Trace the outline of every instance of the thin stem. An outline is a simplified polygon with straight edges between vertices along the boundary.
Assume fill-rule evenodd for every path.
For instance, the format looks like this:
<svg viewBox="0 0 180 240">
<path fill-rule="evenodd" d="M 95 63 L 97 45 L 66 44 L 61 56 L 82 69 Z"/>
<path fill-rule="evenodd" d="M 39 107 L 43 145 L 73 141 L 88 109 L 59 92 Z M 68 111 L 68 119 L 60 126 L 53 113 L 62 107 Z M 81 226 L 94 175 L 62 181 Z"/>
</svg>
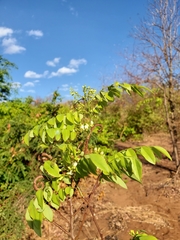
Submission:
<svg viewBox="0 0 180 240">
<path fill-rule="evenodd" d="M 70 230 L 71 238 L 74 239 L 75 239 L 74 234 L 74 221 L 73 217 L 74 219 L 73 213 L 73 209 L 72 200 L 70 197 L 69 201 L 70 207 Z"/>
<path fill-rule="evenodd" d="M 92 195 L 93 195 L 98 187 L 99 187 L 100 183 L 100 179 L 102 175 L 102 173 L 100 173 L 97 179 L 95 184 L 94 185 L 92 190 L 88 196 L 87 198 L 84 198 L 84 196 L 81 197 L 83 197 L 86 203 L 86 210 L 84 212 L 82 221 L 77 234 L 75 238 L 75 240 L 77 240 L 79 236 L 85 221 L 87 213 L 87 211 L 89 207 Z M 101 237 L 101 239 L 103 239 L 100 230 L 98 225 L 98 229 L 99 229 L 98 231 Z M 84 202 L 83 203 L 84 205 Z"/>
<path fill-rule="evenodd" d="M 60 225 L 54 221 L 55 222 L 51 222 L 60 229 L 73 240 L 73 239 L 70 233 L 69 233 Z"/>
<path fill-rule="evenodd" d="M 89 209 L 91 213 L 92 217 L 93 220 L 95 224 L 101 239 L 102 240 L 103 240 L 103 233 L 102 235 L 101 230 L 95 217 L 95 215 L 92 207 L 90 206 L 89 205 Z"/>
<path fill-rule="evenodd" d="M 60 216 L 69 224 L 70 224 L 69 220 L 63 215 L 62 214 L 60 211 L 57 211 Z"/>
</svg>

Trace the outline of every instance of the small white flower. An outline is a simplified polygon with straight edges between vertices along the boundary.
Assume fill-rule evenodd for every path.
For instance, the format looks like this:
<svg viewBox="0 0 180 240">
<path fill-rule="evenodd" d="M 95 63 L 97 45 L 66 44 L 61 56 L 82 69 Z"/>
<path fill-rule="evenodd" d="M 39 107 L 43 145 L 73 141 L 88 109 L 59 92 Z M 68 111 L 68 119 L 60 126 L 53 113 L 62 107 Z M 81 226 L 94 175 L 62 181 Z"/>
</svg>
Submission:
<svg viewBox="0 0 180 240">
<path fill-rule="evenodd" d="M 97 147 L 96 148 L 95 146 L 94 151 L 97 152 Z"/>
<path fill-rule="evenodd" d="M 89 124 L 85 124 L 85 127 L 84 125 L 85 130 L 88 130 L 89 126 Z"/>
<path fill-rule="evenodd" d="M 77 162 L 73 162 L 72 166 L 73 164 L 73 167 L 75 167 L 77 166 Z"/>
<path fill-rule="evenodd" d="M 82 125 L 79 127 L 83 130 L 86 128 L 84 127 L 86 126 Z"/>
<path fill-rule="evenodd" d="M 94 122 L 92 120 L 90 123 L 91 128 L 94 124 Z"/>
</svg>

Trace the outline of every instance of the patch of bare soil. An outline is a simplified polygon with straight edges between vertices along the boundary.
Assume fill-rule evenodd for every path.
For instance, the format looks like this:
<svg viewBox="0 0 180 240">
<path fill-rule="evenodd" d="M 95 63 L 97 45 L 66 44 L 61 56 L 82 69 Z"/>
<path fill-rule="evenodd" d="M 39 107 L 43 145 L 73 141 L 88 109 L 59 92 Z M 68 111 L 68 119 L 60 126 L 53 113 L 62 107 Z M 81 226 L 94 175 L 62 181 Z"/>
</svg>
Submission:
<svg viewBox="0 0 180 240">
<path fill-rule="evenodd" d="M 105 240 L 129 240 L 130 238 L 128 233 L 131 229 L 138 230 L 145 230 L 149 233 L 155 235 L 160 240 L 176 240 L 180 239 L 180 179 L 171 178 L 174 174 L 171 170 L 175 167 L 174 163 L 171 163 L 167 160 L 163 160 L 163 165 L 155 166 L 148 164 L 143 164 L 143 179 L 142 184 L 127 179 L 128 191 L 114 184 L 108 183 L 104 183 L 99 187 L 95 197 L 93 198 L 92 205 L 94 208 L 95 216 Z M 171 152 L 170 140 L 167 135 L 163 134 L 159 135 L 147 136 L 143 142 L 133 143 L 129 143 L 130 146 L 145 145 L 158 145 L 164 147 Z M 89 214 L 88 215 L 82 233 L 78 240 L 96 240 L 100 239 L 96 227 Z M 52 227 L 46 223 L 45 223 L 43 239 L 50 240 L 60 240 L 71 239 L 67 237 L 55 226 Z M 28 234 L 29 236 L 25 239 L 41 239 L 32 234 Z M 65 226 L 65 221 L 59 216 L 59 223 Z M 94 179 L 88 179 L 88 187 L 93 184 Z M 84 191 L 87 191 L 87 185 L 84 185 Z M 123 143 L 119 143 L 120 149 Z M 77 218 L 77 223 L 81 220 Z"/>
</svg>

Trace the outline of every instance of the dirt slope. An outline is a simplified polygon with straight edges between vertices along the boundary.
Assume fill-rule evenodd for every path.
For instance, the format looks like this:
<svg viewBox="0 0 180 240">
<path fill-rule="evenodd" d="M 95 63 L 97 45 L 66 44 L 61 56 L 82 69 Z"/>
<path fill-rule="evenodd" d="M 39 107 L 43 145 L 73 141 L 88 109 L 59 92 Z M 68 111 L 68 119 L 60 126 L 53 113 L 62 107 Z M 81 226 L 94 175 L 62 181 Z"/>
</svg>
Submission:
<svg viewBox="0 0 180 240">
<path fill-rule="evenodd" d="M 180 180 L 176 179 L 172 180 L 173 172 L 159 166 L 153 166 L 149 164 L 144 164 L 143 169 L 143 180 L 142 184 L 127 179 L 128 190 L 123 189 L 120 187 L 113 184 L 105 183 L 100 186 L 96 195 L 92 202 L 95 209 L 95 216 L 99 224 L 105 240 L 129 240 L 130 238 L 128 233 L 131 229 L 138 230 L 145 230 L 149 233 L 153 234 L 160 240 L 180 240 Z M 162 134 L 157 136 L 148 136 L 143 142 L 135 143 L 128 143 L 132 145 L 157 145 L 162 146 L 171 151 L 170 141 L 167 135 Z M 100 239 L 95 226 L 93 222 L 88 217 L 84 228 L 79 240 L 95 240 Z M 44 235 L 42 239 L 51 240 L 60 240 L 71 239 L 65 237 L 63 233 L 56 228 L 50 228 L 47 232 L 47 224 L 45 224 Z M 175 165 L 167 160 L 163 160 L 163 166 L 166 167 L 166 165 L 173 169 Z M 40 239 L 33 234 L 26 239 Z M 89 179 L 88 184 L 90 184 L 95 180 Z M 59 223 L 63 223 L 61 219 Z M 86 186 L 84 186 L 84 187 L 86 191 Z"/>
</svg>

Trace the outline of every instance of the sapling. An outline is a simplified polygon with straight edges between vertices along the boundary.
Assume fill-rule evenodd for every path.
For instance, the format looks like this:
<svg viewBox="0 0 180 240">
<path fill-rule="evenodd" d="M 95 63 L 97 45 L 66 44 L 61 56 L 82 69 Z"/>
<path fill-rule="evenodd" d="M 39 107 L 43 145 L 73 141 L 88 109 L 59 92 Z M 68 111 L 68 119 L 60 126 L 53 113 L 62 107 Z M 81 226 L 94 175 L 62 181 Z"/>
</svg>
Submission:
<svg viewBox="0 0 180 240">
<path fill-rule="evenodd" d="M 82 231 L 87 218 L 88 212 L 97 229 L 100 239 L 104 239 L 104 237 L 95 215 L 93 204 L 95 204 L 93 197 L 102 181 L 114 182 L 124 188 L 127 188 L 126 184 L 123 179 L 124 174 L 135 181 L 140 182 L 142 177 L 142 164 L 138 156 L 144 157 L 150 163 L 155 164 L 157 160 L 163 154 L 171 159 L 167 151 L 161 147 L 156 146 L 150 147 L 146 146 L 126 149 L 120 152 L 115 151 L 107 152 L 90 142 L 94 133 L 99 134 L 103 131 L 103 125 L 98 123 L 98 120 L 101 116 L 101 110 L 117 97 L 121 97 L 122 92 L 125 91 L 129 94 L 133 92 L 143 96 L 143 91 L 148 90 L 140 86 L 116 82 L 108 87 L 106 91 L 102 89 L 98 94 L 94 89 L 83 87 L 84 95 L 74 100 L 72 110 L 65 114 L 60 114 L 50 119 L 45 123 L 36 126 L 26 134 L 24 140 L 28 146 L 33 137 L 39 138 L 40 146 L 43 151 L 47 151 L 49 157 L 40 168 L 42 174 L 34 180 L 34 187 L 36 191 L 35 197 L 30 202 L 26 214 L 26 219 L 30 227 L 40 236 L 42 235 L 41 226 L 44 219 L 56 226 L 67 235 L 68 239 L 78 240 Z M 88 176 L 94 176 L 95 181 L 92 187 L 88 185 Z M 84 193 L 82 189 L 82 178 L 87 184 L 88 193 Z M 53 217 L 55 212 L 63 221 L 63 225 L 58 222 L 57 217 Z M 135 234 L 133 239 L 146 239 L 144 238 L 137 238 Z M 76 95 L 74 91 L 72 95 Z"/>
</svg>

